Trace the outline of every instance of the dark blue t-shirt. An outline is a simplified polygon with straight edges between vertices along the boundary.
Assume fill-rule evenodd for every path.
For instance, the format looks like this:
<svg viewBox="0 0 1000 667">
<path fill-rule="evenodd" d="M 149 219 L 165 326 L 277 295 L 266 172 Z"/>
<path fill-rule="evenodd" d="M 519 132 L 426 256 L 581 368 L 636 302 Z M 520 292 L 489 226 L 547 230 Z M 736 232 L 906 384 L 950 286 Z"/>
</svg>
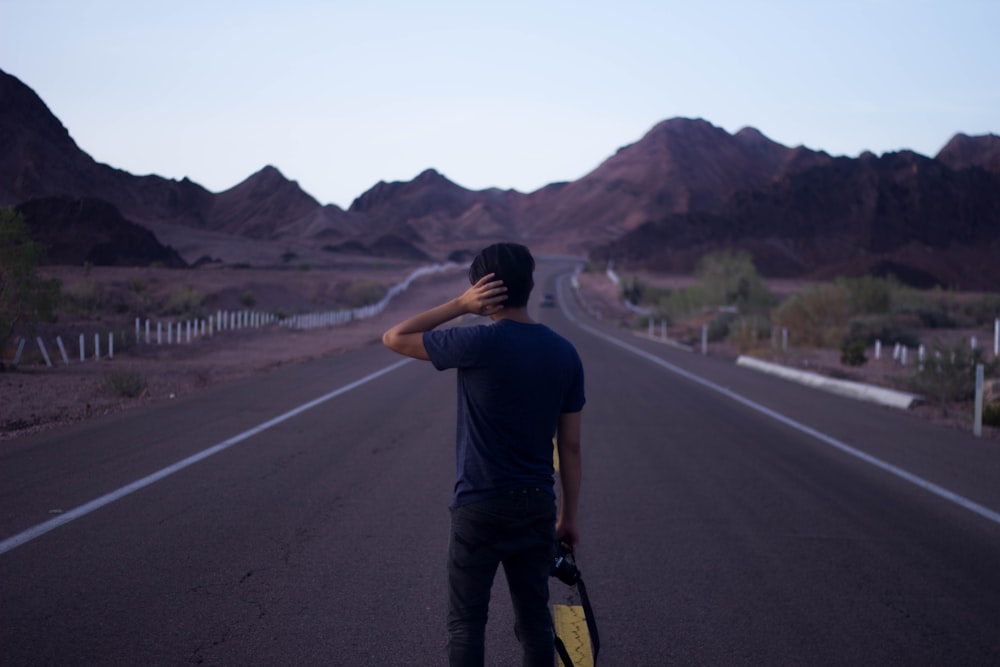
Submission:
<svg viewBox="0 0 1000 667">
<path fill-rule="evenodd" d="M 450 507 L 456 507 L 495 496 L 512 489 L 531 486 L 554 491 L 552 442 L 560 414 L 579 412 L 585 403 L 583 367 L 578 354 L 570 342 L 542 324 L 528 324 L 502 319 L 495 324 L 439 330 L 423 333 L 423 343 L 431 361 L 438 370 L 458 368 L 458 400 L 456 442 L 456 483 Z"/>
</svg>

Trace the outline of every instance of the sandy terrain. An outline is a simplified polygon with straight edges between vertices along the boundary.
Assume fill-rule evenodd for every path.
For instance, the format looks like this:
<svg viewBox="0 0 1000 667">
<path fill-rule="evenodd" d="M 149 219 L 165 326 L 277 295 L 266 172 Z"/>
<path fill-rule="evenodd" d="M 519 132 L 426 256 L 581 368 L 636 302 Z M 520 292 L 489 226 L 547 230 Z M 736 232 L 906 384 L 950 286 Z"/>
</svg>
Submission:
<svg viewBox="0 0 1000 667">
<path fill-rule="evenodd" d="M 68 366 L 55 359 L 52 369 L 40 363 L 24 364 L 16 371 L 0 373 L 0 440 L 87 418 L 171 398 L 284 365 L 326 357 L 380 342 L 381 332 L 401 319 L 453 296 L 466 286 L 463 270 L 457 269 L 417 280 L 410 289 L 397 297 L 381 315 L 337 326 L 295 331 L 276 326 L 253 330 L 229 331 L 186 344 L 135 347 L 111 360 L 71 360 Z M 221 272 L 200 276 L 198 286 L 214 294 L 212 308 L 239 308 L 237 295 L 252 284 L 263 309 L 272 303 L 293 300 L 320 310 L 331 307 L 329 300 L 336 284 L 351 281 L 318 272 L 292 272 L 281 278 L 284 286 L 276 286 L 267 274 Z M 907 371 L 887 359 L 849 370 L 841 365 L 836 350 L 795 350 L 771 357 L 783 364 L 854 380 L 890 386 Z M 617 289 L 603 273 L 581 274 L 581 296 L 590 312 L 603 320 L 628 323 L 635 317 L 619 301 Z M 965 432 L 971 429 L 969 406 L 922 406 L 910 410 L 914 417 L 933 420 Z M 135 398 L 120 397 L 108 388 L 109 376 L 133 372 L 145 382 L 145 389 Z M 393 283 L 408 274 L 412 267 L 400 266 L 351 273 L 352 278 Z M 139 271 L 148 285 L 161 284 L 162 278 L 138 268 L 99 277 L 103 280 L 125 282 L 136 279 L 129 271 Z M 709 354 L 734 359 L 737 353 L 725 344 L 712 344 Z M 1000 429 L 985 427 L 984 437 L 1000 441 Z"/>
</svg>

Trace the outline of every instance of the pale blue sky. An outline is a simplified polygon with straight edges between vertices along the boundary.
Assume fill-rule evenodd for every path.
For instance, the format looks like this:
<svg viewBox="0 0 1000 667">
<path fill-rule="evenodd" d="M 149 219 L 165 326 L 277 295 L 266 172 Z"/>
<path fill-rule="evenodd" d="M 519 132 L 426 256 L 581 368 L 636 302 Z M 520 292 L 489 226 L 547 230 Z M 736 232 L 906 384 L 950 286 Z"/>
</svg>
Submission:
<svg viewBox="0 0 1000 667">
<path fill-rule="evenodd" d="M 513 188 L 527 192 L 554 181 L 573 180 L 592 170 L 621 146 L 638 141 L 656 122 L 678 116 L 701 117 L 733 133 L 750 124 L 778 142 L 852 156 L 910 148 L 931 157 L 956 133 L 1000 133 L 1000 0 L 880 0 L 804 1 L 566 2 L 509 0 L 503 3 L 273 0 L 144 2 L 140 0 L 0 0 L 0 67 L 35 89 L 83 149 L 97 160 L 134 173 L 190 178 L 215 192 L 228 188 L 270 163 L 322 202 L 345 206 L 378 181 L 408 180 L 431 166 L 462 186 Z"/>
</svg>

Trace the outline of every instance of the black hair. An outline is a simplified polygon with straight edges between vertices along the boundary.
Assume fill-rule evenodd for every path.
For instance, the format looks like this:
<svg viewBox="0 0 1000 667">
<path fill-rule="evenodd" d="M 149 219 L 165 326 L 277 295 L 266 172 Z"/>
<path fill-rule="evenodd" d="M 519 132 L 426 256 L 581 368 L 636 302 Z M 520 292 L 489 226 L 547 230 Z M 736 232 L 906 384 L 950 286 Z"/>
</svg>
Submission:
<svg viewBox="0 0 1000 667">
<path fill-rule="evenodd" d="M 485 275 L 493 273 L 507 286 L 507 299 L 503 302 L 504 306 L 513 308 L 526 306 L 533 284 L 533 274 L 535 262 L 528 248 L 522 245 L 513 243 L 497 243 L 482 250 L 474 259 L 469 270 L 469 283 L 474 284 Z"/>
</svg>

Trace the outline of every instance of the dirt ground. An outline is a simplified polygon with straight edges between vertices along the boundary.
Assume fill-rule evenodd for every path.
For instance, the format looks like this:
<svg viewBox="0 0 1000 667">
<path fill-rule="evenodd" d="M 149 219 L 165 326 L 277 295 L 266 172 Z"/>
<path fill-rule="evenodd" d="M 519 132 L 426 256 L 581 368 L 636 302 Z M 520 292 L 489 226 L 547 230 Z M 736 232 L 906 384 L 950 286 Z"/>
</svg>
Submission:
<svg viewBox="0 0 1000 667">
<path fill-rule="evenodd" d="M 48 428 L 175 397 L 285 365 L 333 356 L 363 346 L 379 344 L 382 332 L 398 320 L 449 298 L 463 283 L 464 274 L 456 269 L 439 274 L 417 279 L 410 289 L 393 299 L 382 314 L 335 326 L 298 330 L 272 325 L 257 329 L 230 330 L 195 339 L 191 343 L 135 346 L 111 359 L 105 356 L 80 362 L 78 352 L 69 348 L 70 364 L 65 364 L 56 350 L 49 349 L 53 367 L 40 363 L 22 364 L 16 371 L 0 372 L 0 441 Z M 326 279 L 322 275 L 290 272 L 288 294 L 263 275 L 248 277 L 259 280 L 258 294 L 275 292 L 280 300 L 291 294 L 308 302 Z M 136 398 L 122 397 L 108 386 L 113 380 L 130 375 L 140 377 L 146 386 Z M 372 278 L 394 283 L 405 278 L 410 269 L 400 269 Z M 229 293 L 230 285 L 215 285 L 214 293 Z M 222 281 L 230 279 L 221 273 L 209 280 Z M 235 303 L 218 307 L 238 307 Z"/>
<path fill-rule="evenodd" d="M 111 359 L 79 361 L 70 349 L 70 363 L 66 366 L 55 351 L 51 369 L 43 363 L 22 364 L 16 371 L 0 372 L 0 441 L 157 401 L 162 401 L 282 366 L 332 356 L 365 346 L 379 344 L 382 331 L 401 319 L 441 302 L 464 288 L 464 273 L 457 269 L 416 280 L 410 289 L 394 299 L 382 314 L 336 326 L 294 331 L 278 326 L 230 331 L 181 344 L 133 347 Z M 291 272 L 281 279 L 285 286 L 275 286 L 273 275 L 246 273 L 236 275 L 220 272 L 199 277 L 216 283 L 209 289 L 202 281 L 198 285 L 213 295 L 212 308 L 239 308 L 239 295 L 251 286 L 263 310 L 277 301 L 286 304 L 291 298 L 318 311 L 330 307 L 333 291 L 330 285 L 347 279 L 318 272 Z M 842 367 L 836 350 L 796 350 L 772 355 L 772 359 L 786 365 L 868 383 L 894 387 L 900 374 L 910 372 L 891 361 L 891 355 L 857 368 Z M 594 316 L 627 326 L 635 316 L 619 300 L 618 291 L 604 273 L 580 274 L 580 298 Z M 965 432 L 971 431 L 971 406 L 921 405 L 908 411 L 916 418 L 931 420 Z M 123 284 L 140 279 L 150 288 L 167 289 L 171 281 L 142 268 L 97 277 L 106 282 Z M 359 274 L 355 266 L 351 271 L 352 280 L 363 279 L 390 284 L 404 278 L 412 266 L 375 267 Z M 119 396 L 108 384 L 122 376 L 139 378 L 146 385 L 135 398 Z M 711 344 L 709 354 L 734 359 L 738 354 L 725 344 Z M 1000 441 L 1000 429 L 984 427 L 983 437 Z"/>
</svg>

